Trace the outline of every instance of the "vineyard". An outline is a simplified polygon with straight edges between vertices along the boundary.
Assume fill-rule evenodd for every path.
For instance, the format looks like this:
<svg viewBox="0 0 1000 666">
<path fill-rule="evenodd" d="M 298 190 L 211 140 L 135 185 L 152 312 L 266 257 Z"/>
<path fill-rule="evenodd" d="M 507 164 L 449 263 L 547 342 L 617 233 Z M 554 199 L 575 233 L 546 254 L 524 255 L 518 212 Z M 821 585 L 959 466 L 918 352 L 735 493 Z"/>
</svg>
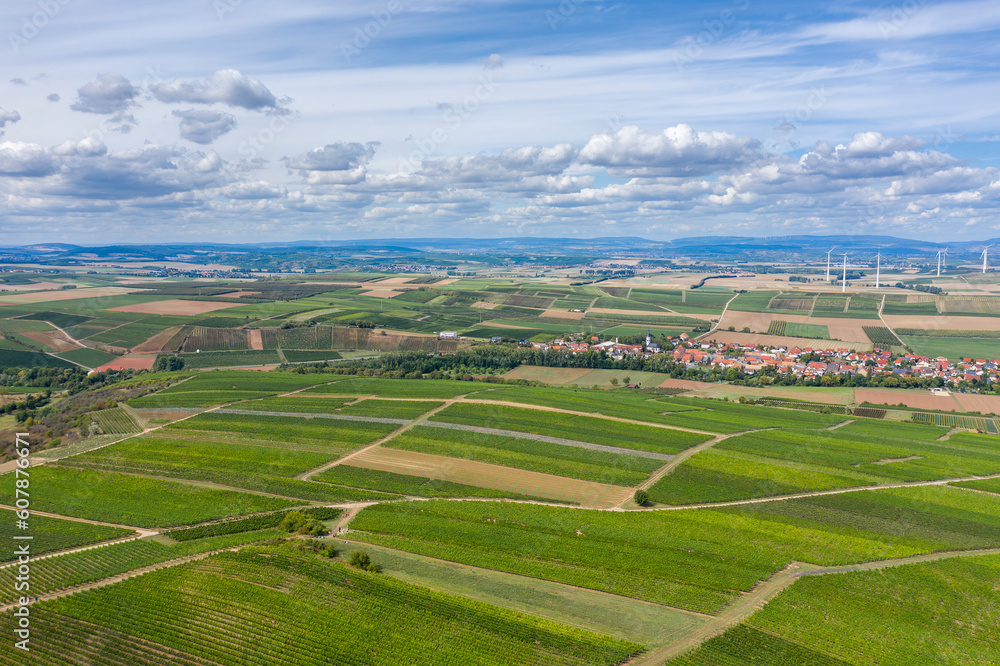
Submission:
<svg viewBox="0 0 1000 666">
<path fill-rule="evenodd" d="M 120 407 L 113 408 L 92 413 L 94 420 L 98 425 L 102 434 L 130 434 L 139 432 L 143 429 L 135 420 L 129 411 Z"/>
<path fill-rule="evenodd" d="M 112 586 L 47 603 L 43 610 L 60 617 L 108 628 L 162 647 L 191 661 L 207 660 L 214 663 L 293 664 L 326 662 L 344 664 L 494 663 L 499 653 L 512 663 L 581 664 L 614 664 L 641 650 L 641 646 L 412 585 L 392 578 L 364 573 L 285 548 L 268 548 L 216 555 L 203 561 L 159 571 Z M 68 649 L 86 652 L 88 642 Z M 196 633 L 189 630 L 194 622 L 200 628 Z"/>
<path fill-rule="evenodd" d="M 250 350 L 249 331 L 245 329 L 195 326 L 188 335 L 181 350 L 187 352 L 193 352 L 197 350 L 208 351 L 221 351 L 244 350 Z"/>
<path fill-rule="evenodd" d="M 901 346 L 903 343 L 894 335 L 892 331 L 885 327 L 879 326 L 864 326 L 863 330 L 865 334 L 873 344 L 884 346 Z"/>
<path fill-rule="evenodd" d="M 127 537 L 135 534 L 131 530 L 63 520 L 42 516 L 33 516 L 31 524 L 32 538 L 31 552 L 36 555 L 90 544 L 108 540 Z M 12 537 L 18 533 L 13 520 L 7 520 L 0 523 L 0 539 L 13 544 Z M 15 559 L 14 548 L 4 550 L 0 556 L 0 563 Z"/>
<path fill-rule="evenodd" d="M 993 418 L 952 414 L 945 414 L 918 412 L 913 412 L 910 417 L 913 422 L 920 423 L 928 423 L 947 427 L 974 430 L 984 433 L 998 434 L 998 427 L 997 420 Z"/>
<path fill-rule="evenodd" d="M 780 336 L 784 336 L 787 326 L 787 322 L 780 320 L 771 320 L 767 333 L 769 335 Z"/>
</svg>

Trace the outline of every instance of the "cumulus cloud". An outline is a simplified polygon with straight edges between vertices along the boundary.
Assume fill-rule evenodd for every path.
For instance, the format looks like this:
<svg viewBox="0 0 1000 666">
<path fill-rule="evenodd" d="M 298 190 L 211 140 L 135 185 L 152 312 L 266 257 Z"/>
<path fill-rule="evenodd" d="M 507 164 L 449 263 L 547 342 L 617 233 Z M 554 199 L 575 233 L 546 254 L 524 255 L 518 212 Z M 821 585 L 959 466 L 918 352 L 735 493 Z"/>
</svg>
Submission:
<svg viewBox="0 0 1000 666">
<path fill-rule="evenodd" d="M 222 188 L 221 193 L 222 195 L 231 199 L 244 200 L 273 199 L 282 197 L 287 194 L 287 190 L 283 187 L 275 185 L 266 181 L 256 181 L 254 182 L 246 182 L 234 183 Z"/>
<path fill-rule="evenodd" d="M 181 137 L 192 142 L 202 144 L 209 144 L 236 127 L 237 123 L 235 116 L 229 113 L 204 110 L 190 109 L 192 110 L 174 110 L 171 114 L 181 119 L 179 126 Z"/>
<path fill-rule="evenodd" d="M 56 170 L 56 164 L 50 152 L 40 145 L 20 142 L 1 142 L 0 147 L 0 174 L 8 176 L 36 177 L 49 175 Z"/>
<path fill-rule="evenodd" d="M 0 109 L 0 128 L 4 128 L 8 123 L 13 124 L 21 120 L 20 114 L 16 111 L 7 111 L 1 108 Z"/>
<path fill-rule="evenodd" d="M 164 103 L 225 104 L 229 106 L 257 111 L 285 112 L 275 95 L 261 82 L 232 69 L 218 71 L 203 80 L 184 81 L 178 78 L 171 82 L 150 85 L 150 91 L 156 99 Z"/>
<path fill-rule="evenodd" d="M 108 152 L 104 143 L 98 139 L 93 137 L 88 137 L 78 141 L 69 139 L 58 145 L 52 148 L 52 154 L 60 156 L 93 157 L 104 155 Z"/>
<path fill-rule="evenodd" d="M 364 144 L 353 142 L 337 142 L 307 152 L 291 158 L 284 158 L 289 169 L 304 171 L 347 171 L 367 164 L 375 154 L 380 142 L 368 142 Z"/>
<path fill-rule="evenodd" d="M 759 158 L 764 154 L 759 141 L 719 131 L 700 132 L 685 124 L 679 124 L 659 132 L 650 132 L 635 126 L 627 126 L 612 134 L 593 135 L 579 153 L 579 162 L 616 169 L 630 175 L 659 175 L 676 176 L 705 174 L 743 164 Z"/>
<path fill-rule="evenodd" d="M 78 89 L 78 100 L 69 107 L 75 111 L 99 114 L 119 114 L 135 104 L 134 100 L 140 90 L 132 85 L 126 78 L 119 74 L 110 73 L 108 74 L 99 74 L 96 80 L 88 83 Z"/>
</svg>

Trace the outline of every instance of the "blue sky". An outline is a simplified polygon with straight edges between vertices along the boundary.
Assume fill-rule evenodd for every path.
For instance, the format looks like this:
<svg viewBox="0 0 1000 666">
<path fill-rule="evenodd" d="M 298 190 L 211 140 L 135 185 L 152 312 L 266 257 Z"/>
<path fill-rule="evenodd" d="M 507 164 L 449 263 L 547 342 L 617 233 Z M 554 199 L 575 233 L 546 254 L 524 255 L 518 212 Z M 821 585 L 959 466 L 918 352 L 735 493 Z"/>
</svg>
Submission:
<svg viewBox="0 0 1000 666">
<path fill-rule="evenodd" d="M 1000 3 L 990 2 L 800 3 L 733 0 L 710 2 L 475 2 L 388 0 L 373 2 L 207 0 L 148 3 L 83 0 L 9 0 L 0 7 L 0 244 L 279 240 L 451 236 L 643 236 L 659 240 L 693 235 L 886 234 L 932 239 L 982 239 L 1000 236 L 1000 194 L 998 104 Z"/>
</svg>

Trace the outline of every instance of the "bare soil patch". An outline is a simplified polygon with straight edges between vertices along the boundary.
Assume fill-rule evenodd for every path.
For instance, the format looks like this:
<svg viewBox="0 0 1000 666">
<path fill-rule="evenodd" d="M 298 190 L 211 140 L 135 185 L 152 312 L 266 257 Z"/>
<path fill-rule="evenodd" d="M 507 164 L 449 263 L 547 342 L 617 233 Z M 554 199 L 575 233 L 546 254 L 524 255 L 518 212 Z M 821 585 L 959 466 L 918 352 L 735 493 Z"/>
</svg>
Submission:
<svg viewBox="0 0 1000 666">
<path fill-rule="evenodd" d="M 931 330 L 980 330 L 995 331 L 1000 330 L 1000 317 L 935 316 L 903 315 L 884 315 L 884 320 L 893 328 L 909 328 Z"/>
<path fill-rule="evenodd" d="M 156 359 L 155 355 L 149 356 L 125 356 L 94 369 L 98 372 L 111 369 L 113 370 L 136 369 L 151 370 Z"/>
<path fill-rule="evenodd" d="M 614 507 L 632 494 L 634 489 L 573 479 L 479 462 L 415 452 L 375 447 L 353 458 L 351 464 L 377 470 L 421 476 L 481 487 L 574 502 L 586 507 L 605 508 Z"/>
<path fill-rule="evenodd" d="M 164 346 L 181 330 L 182 326 L 174 326 L 166 329 L 150 337 L 150 338 L 133 348 L 134 351 L 140 353 L 156 353 L 164 351 Z"/>
<path fill-rule="evenodd" d="M 251 350 L 263 350 L 262 333 L 260 329 L 250 329 L 249 334 L 249 344 Z"/>
<path fill-rule="evenodd" d="M 572 383 L 577 381 L 582 377 L 590 372 L 590 368 L 566 368 L 531 366 L 520 366 L 504 374 L 505 378 L 530 380 L 556 384 L 563 383 Z"/>
<path fill-rule="evenodd" d="M 705 340 L 714 340 L 721 343 L 733 343 L 743 345 L 752 345 L 761 344 L 774 347 L 783 346 L 789 348 L 793 347 L 819 349 L 834 349 L 843 348 L 862 351 L 872 350 L 872 344 L 868 342 L 860 342 L 789 337 L 790 336 L 773 336 L 764 334 L 721 331 L 717 331 L 705 336 Z"/>
<path fill-rule="evenodd" d="M 5 304 L 20 304 L 70 300 L 121 295 L 135 293 L 130 289 L 111 287 L 99 287 L 93 288 L 49 291 L 33 293 L 4 295 Z"/>
<path fill-rule="evenodd" d="M 730 326 L 735 327 L 738 331 L 745 327 L 749 327 L 751 331 L 760 332 L 766 332 L 773 320 L 781 320 L 792 323 L 806 323 L 809 319 L 807 315 L 792 315 L 782 314 L 741 312 L 728 309 L 719 325 L 719 329 L 724 330 Z"/>
<path fill-rule="evenodd" d="M 950 395 L 937 396 L 929 392 L 898 391 L 881 389 L 865 389 L 859 388 L 855 390 L 856 403 L 869 402 L 875 404 L 883 404 L 896 405 L 901 403 L 908 407 L 919 409 L 943 411 L 960 411 L 958 405 Z"/>
<path fill-rule="evenodd" d="M 576 320 L 583 319 L 585 312 L 572 312 L 563 310 L 547 309 L 542 312 L 540 316 L 543 317 L 563 319 Z"/>
<path fill-rule="evenodd" d="M 113 311 L 162 315 L 198 315 L 219 310 L 239 307 L 244 304 L 204 301 L 192 301 L 176 299 L 166 300 L 109 308 Z"/>
<path fill-rule="evenodd" d="M 1000 396 L 996 396 L 969 394 L 955 394 L 955 397 L 961 406 L 968 411 L 1000 415 Z"/>
<path fill-rule="evenodd" d="M 378 298 L 389 299 L 401 295 L 404 291 L 386 290 L 374 290 L 363 292 L 359 295 Z"/>
<path fill-rule="evenodd" d="M 469 306 L 476 309 L 491 310 L 495 309 L 499 304 L 494 302 L 486 301 L 479 301 Z"/>
<path fill-rule="evenodd" d="M 81 346 L 71 341 L 66 334 L 60 331 L 53 330 L 51 331 L 26 331 L 21 334 L 36 342 L 54 349 L 58 352 L 62 352 L 80 348 Z"/>
</svg>

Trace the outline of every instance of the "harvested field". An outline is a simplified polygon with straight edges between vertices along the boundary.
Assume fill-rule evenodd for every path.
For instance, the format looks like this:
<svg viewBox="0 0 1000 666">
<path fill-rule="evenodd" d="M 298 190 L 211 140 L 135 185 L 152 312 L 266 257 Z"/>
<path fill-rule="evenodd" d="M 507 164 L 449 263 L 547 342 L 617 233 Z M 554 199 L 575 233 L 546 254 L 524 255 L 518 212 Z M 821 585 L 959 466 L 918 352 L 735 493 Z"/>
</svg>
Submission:
<svg viewBox="0 0 1000 666">
<path fill-rule="evenodd" d="M 971 412 L 978 412 L 988 414 L 1000 415 L 1000 396 L 968 394 L 956 394 L 955 397 L 964 409 Z"/>
<path fill-rule="evenodd" d="M 664 381 L 655 388 L 668 388 L 690 390 L 701 390 L 713 385 L 711 384 L 690 380 L 684 380 L 671 378 Z"/>
<path fill-rule="evenodd" d="M 855 392 L 855 399 L 858 404 L 865 402 L 876 404 L 883 404 L 896 405 L 901 403 L 911 408 L 941 411 L 961 411 L 959 406 L 951 395 L 935 395 L 925 391 L 912 391 L 867 389 L 857 388 Z"/>
<path fill-rule="evenodd" d="M 363 296 L 387 299 L 401 295 L 404 291 L 386 290 L 379 289 L 363 292 L 359 295 Z"/>
<path fill-rule="evenodd" d="M 794 387 L 786 387 L 774 386 L 762 388 L 739 386 L 728 384 L 709 384 L 672 379 L 661 384 L 659 388 L 685 388 L 681 383 L 694 385 L 689 396 L 695 397 L 718 398 L 727 397 L 731 400 L 737 400 L 740 395 L 755 399 L 764 398 L 774 398 L 795 401 L 805 401 L 815 403 L 834 405 L 847 405 L 850 401 L 850 390 L 846 388 Z"/>
<path fill-rule="evenodd" d="M 49 331 L 25 331 L 20 334 L 32 340 L 48 347 L 58 352 L 68 351 L 80 348 L 81 346 L 71 341 L 66 334 L 56 330 Z"/>
<path fill-rule="evenodd" d="M 853 342 L 868 343 L 870 342 L 862 327 L 864 326 L 880 325 L 877 320 L 867 320 L 861 319 L 851 320 L 845 319 L 812 317 L 808 319 L 808 323 L 827 326 L 831 339 Z"/>
<path fill-rule="evenodd" d="M 249 344 L 251 350 L 263 350 L 263 346 L 262 335 L 260 329 L 250 329 L 249 334 Z"/>
<path fill-rule="evenodd" d="M 409 276 L 401 276 L 397 277 L 390 277 L 376 282 L 368 283 L 380 289 L 385 289 L 397 286 L 406 285 L 416 278 Z"/>
<path fill-rule="evenodd" d="M 883 317 L 887 324 L 894 329 L 899 328 L 905 328 L 939 330 L 977 330 L 1000 331 L 1000 317 L 949 316 L 887 315 Z"/>
<path fill-rule="evenodd" d="M 244 304 L 203 301 L 191 301 L 176 299 L 166 300 L 108 308 L 112 311 L 164 315 L 198 315 L 229 308 L 239 307 Z"/>
<path fill-rule="evenodd" d="M 164 351 L 176 351 L 173 349 L 165 349 L 171 340 L 184 326 L 174 326 L 163 330 L 133 348 L 134 351 L 140 353 L 156 353 Z"/>
<path fill-rule="evenodd" d="M 134 293 L 134 290 L 114 287 L 96 287 L 91 288 L 64 290 L 19 294 L 3 295 L 4 304 L 22 304 L 70 300 L 121 295 Z"/>
<path fill-rule="evenodd" d="M 769 329 L 772 321 L 779 320 L 791 323 L 807 323 L 810 319 L 805 315 L 798 315 L 763 313 L 756 313 L 728 310 L 719 325 L 719 330 L 724 330 L 730 326 L 735 327 L 738 331 L 744 327 L 748 327 L 753 331 L 765 332 Z"/>
<path fill-rule="evenodd" d="M 581 378 L 592 370 L 588 368 L 564 368 L 533 366 L 522 365 L 510 371 L 504 375 L 505 378 L 530 380 L 556 384 L 577 382 Z"/>
<path fill-rule="evenodd" d="M 761 344 L 769 346 L 778 346 L 820 349 L 827 349 L 846 348 L 854 350 L 865 351 L 872 349 L 872 345 L 866 338 L 864 342 L 799 338 L 784 336 L 772 336 L 764 334 L 722 331 L 718 330 L 705 336 L 706 340 L 744 345 L 752 345 Z"/>
<path fill-rule="evenodd" d="M 154 354 L 149 356 L 125 356 L 94 369 L 98 372 L 111 369 L 112 370 L 137 369 L 146 370 L 151 370 L 157 357 Z"/>
<path fill-rule="evenodd" d="M 583 318 L 585 313 L 583 312 L 571 312 L 563 310 L 559 310 L 547 309 L 541 313 L 541 317 L 555 318 L 560 319 L 578 320 Z"/>
<path fill-rule="evenodd" d="M 470 306 L 471 308 L 487 310 L 492 310 L 496 308 L 499 304 L 494 302 L 486 301 L 478 301 Z"/>
<path fill-rule="evenodd" d="M 637 316 L 641 317 L 648 316 L 681 317 L 685 317 L 695 319 L 700 319 L 708 314 L 713 313 L 697 314 L 685 313 L 661 310 L 623 310 L 604 308 L 589 308 L 586 312 L 596 314 L 608 314 L 628 316 Z"/>
<path fill-rule="evenodd" d="M 352 465 L 384 471 L 425 477 L 527 495 L 549 497 L 556 500 L 577 503 L 586 507 L 607 508 L 615 506 L 632 495 L 633 489 L 499 466 L 491 464 L 408 451 L 376 447 L 350 460 Z"/>
</svg>

